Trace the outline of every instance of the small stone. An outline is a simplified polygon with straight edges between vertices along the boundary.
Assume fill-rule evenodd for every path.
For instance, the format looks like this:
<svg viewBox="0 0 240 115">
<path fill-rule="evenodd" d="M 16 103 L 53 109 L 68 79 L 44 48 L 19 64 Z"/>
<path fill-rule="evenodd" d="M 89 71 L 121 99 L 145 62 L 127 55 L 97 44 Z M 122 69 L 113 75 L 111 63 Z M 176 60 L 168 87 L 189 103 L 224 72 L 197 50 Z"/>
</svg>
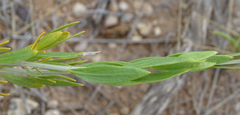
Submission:
<svg viewBox="0 0 240 115">
<path fill-rule="evenodd" d="M 110 15 L 108 16 L 107 17 L 105 21 L 104 24 L 105 27 L 110 27 L 118 24 L 118 17 L 117 16 Z"/>
<path fill-rule="evenodd" d="M 109 43 L 108 46 L 110 49 L 113 49 L 117 47 L 117 44 L 115 43 Z"/>
<path fill-rule="evenodd" d="M 132 38 L 132 41 L 141 41 L 142 39 L 142 37 L 138 35 L 134 35 Z"/>
<path fill-rule="evenodd" d="M 142 2 L 138 0 L 136 0 L 133 2 L 133 6 L 136 12 L 137 11 L 138 11 L 142 5 L 142 10 L 139 11 L 146 15 L 148 15 L 152 13 L 153 11 L 153 7 L 151 6 L 152 5 L 147 2 Z"/>
<path fill-rule="evenodd" d="M 152 28 L 152 24 L 148 23 L 143 23 L 141 22 L 137 24 L 137 28 L 140 34 L 144 36 L 148 36 L 151 32 Z"/>
<path fill-rule="evenodd" d="M 162 31 L 160 27 L 155 27 L 154 30 L 154 36 L 157 37 L 161 35 Z"/>
<path fill-rule="evenodd" d="M 125 115 L 128 115 L 130 111 L 131 110 L 127 107 L 122 107 L 121 109 L 121 113 Z"/>
<path fill-rule="evenodd" d="M 79 2 L 78 2 L 74 4 L 73 8 L 73 12 L 74 16 L 79 17 L 86 15 L 87 11 L 87 9 L 85 5 Z"/>
<path fill-rule="evenodd" d="M 128 10 L 129 8 L 129 4 L 128 3 L 124 1 L 120 1 L 119 4 L 119 6 L 118 6 L 120 10 L 124 12 Z"/>
<path fill-rule="evenodd" d="M 108 7 L 110 7 L 109 10 L 113 12 L 118 12 L 118 6 L 115 0 L 111 0 L 110 6 Z"/>
<path fill-rule="evenodd" d="M 39 105 L 36 101 L 30 99 L 26 99 L 26 106 L 27 106 L 25 109 L 25 106 L 23 100 L 20 98 L 12 98 L 10 101 L 9 110 L 7 111 L 7 115 L 25 115 L 31 113 L 32 110 L 37 108 Z M 27 111 L 26 109 L 27 107 L 28 109 Z"/>
<path fill-rule="evenodd" d="M 60 103 L 56 100 L 52 100 L 48 102 L 48 106 L 52 108 L 56 108 L 59 104 Z"/>
<path fill-rule="evenodd" d="M 61 115 L 60 111 L 55 109 L 51 109 L 49 110 L 44 114 L 47 115 Z"/>
</svg>

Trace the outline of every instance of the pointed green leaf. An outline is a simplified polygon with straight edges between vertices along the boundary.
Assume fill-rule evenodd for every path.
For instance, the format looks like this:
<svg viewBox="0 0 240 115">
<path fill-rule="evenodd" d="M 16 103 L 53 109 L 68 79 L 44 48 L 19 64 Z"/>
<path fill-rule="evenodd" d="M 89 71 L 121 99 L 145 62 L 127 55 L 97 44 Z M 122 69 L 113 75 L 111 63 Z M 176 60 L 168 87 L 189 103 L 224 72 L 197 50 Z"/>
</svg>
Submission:
<svg viewBox="0 0 240 115">
<path fill-rule="evenodd" d="M 2 46 L 8 43 L 9 41 L 8 39 L 7 41 L 0 43 L 0 46 Z"/>
<path fill-rule="evenodd" d="M 217 64 L 218 65 L 226 65 L 235 64 L 239 64 L 240 63 L 240 59 L 235 59 L 237 60 L 232 60 L 225 62 Z"/>
<path fill-rule="evenodd" d="M 232 57 L 239 56 L 240 56 L 240 52 L 238 53 L 226 54 L 229 56 L 234 56 Z"/>
<path fill-rule="evenodd" d="M 44 63 L 53 62 L 55 62 L 60 63 L 69 61 L 80 58 L 82 57 L 69 57 L 67 58 L 60 58 L 46 61 L 44 61 Z"/>
<path fill-rule="evenodd" d="M 46 53 L 42 53 L 35 55 L 38 57 L 59 57 L 57 58 L 62 57 L 75 57 L 80 55 L 84 53 L 84 52 L 69 53 L 61 52 L 48 52 Z"/>
<path fill-rule="evenodd" d="M 61 75 L 54 75 L 56 74 L 48 75 L 39 75 L 35 74 L 27 69 L 26 67 L 25 69 L 29 75 L 41 78 L 45 79 L 49 79 L 60 78 L 67 80 L 69 80 L 75 82 L 76 80 L 72 78 Z"/>
<path fill-rule="evenodd" d="M 50 47 L 62 34 L 62 32 L 58 31 L 56 32 L 50 33 L 46 35 L 42 38 L 34 49 L 39 50 L 43 50 L 44 49 L 45 51 L 46 47 Z"/>
<path fill-rule="evenodd" d="M 85 32 L 86 31 L 82 31 L 69 37 L 64 40 L 64 41 L 77 36 Z M 61 42 L 62 42 L 62 41 L 61 40 Z"/>
<path fill-rule="evenodd" d="M 156 66 L 152 67 L 152 69 L 156 70 L 169 71 L 182 70 L 186 70 L 191 69 L 197 67 L 199 66 L 197 65 L 199 65 L 203 62 L 193 61 L 185 61 L 187 62 L 183 62 L 171 64 L 166 65 Z"/>
<path fill-rule="evenodd" d="M 210 57 L 218 53 L 215 51 L 204 51 L 202 52 L 194 52 L 184 53 L 178 57 L 183 57 L 190 58 L 194 59 L 196 61 L 200 61 Z"/>
<path fill-rule="evenodd" d="M 51 33 L 62 30 L 63 29 L 78 23 L 80 22 L 78 21 L 74 22 L 73 22 L 62 26 L 50 32 Z"/>
<path fill-rule="evenodd" d="M 105 83 L 105 85 L 119 86 L 123 86 L 136 85 L 141 83 L 142 82 L 130 81 L 123 81 L 123 82 L 109 83 Z"/>
<path fill-rule="evenodd" d="M 240 69 L 240 66 L 222 66 L 216 65 L 218 66 L 214 66 L 214 68 L 218 68 L 229 69 Z"/>
<path fill-rule="evenodd" d="M 91 63 L 83 64 L 77 67 L 87 67 L 98 66 L 102 66 L 106 65 L 107 67 L 107 65 L 118 66 L 124 66 L 122 64 L 117 62 L 118 63 L 114 62 L 93 62 Z"/>
<path fill-rule="evenodd" d="M 169 79 L 178 75 L 188 72 L 188 70 L 179 70 L 177 71 L 166 72 L 156 73 L 152 73 L 138 79 L 132 80 L 132 81 L 144 83 L 149 83 L 162 81 L 168 79 Z"/>
<path fill-rule="evenodd" d="M 56 46 L 66 40 L 68 36 L 70 33 L 68 32 L 63 32 L 61 36 L 54 42 L 50 45 L 42 49 L 43 50 L 50 49 Z"/>
<path fill-rule="evenodd" d="M 11 48 L 1 47 L 0 48 L 0 53 L 6 51 L 11 50 Z"/>
<path fill-rule="evenodd" d="M 46 79 L 40 78 L 30 77 L 36 82 L 41 83 L 48 86 L 83 86 L 83 84 L 77 83 L 72 82 L 63 80 L 55 79 Z M 57 82 L 55 83 L 51 82 L 50 80 Z"/>
<path fill-rule="evenodd" d="M 231 43 L 232 44 L 233 44 L 237 41 L 235 39 L 228 34 L 220 31 L 214 31 L 213 34 L 220 36 L 230 41 Z"/>
<path fill-rule="evenodd" d="M 29 49 L 25 50 L 21 50 L 9 52 L 5 53 L 0 55 L 0 62 L 1 64 L 14 63 L 26 60 L 32 57 L 37 54 L 38 51 L 36 50 L 32 50 Z"/>
<path fill-rule="evenodd" d="M 215 56 L 210 56 L 212 57 L 207 58 L 206 62 L 213 62 L 217 64 L 222 63 L 228 61 L 233 58 L 232 56 L 224 55 L 213 55 Z"/>
<path fill-rule="evenodd" d="M 184 53 L 175 53 L 177 54 L 168 55 L 167 57 L 178 57 Z"/>
<path fill-rule="evenodd" d="M 43 84 L 41 84 L 37 82 L 36 82 L 33 80 L 27 77 L 19 75 L 8 73 L 0 73 L 0 77 L 1 77 L 10 82 L 19 86 L 21 86 L 33 88 L 38 88 L 43 87 Z"/>
<path fill-rule="evenodd" d="M 100 65 L 98 66 L 93 66 L 85 68 L 73 69 L 69 69 L 68 72 L 69 72 L 80 78 L 84 79 L 88 81 L 99 83 L 112 83 L 126 81 L 136 79 L 151 73 L 145 70 L 136 68 L 120 66 L 104 65 Z"/>
<path fill-rule="evenodd" d="M 166 65 L 179 63 L 182 62 L 192 61 L 193 60 L 189 58 L 177 57 L 156 57 L 154 58 L 150 58 L 142 60 L 136 61 L 134 61 L 130 63 L 125 64 L 125 66 L 127 66 L 139 68 L 146 68 L 156 66 Z"/>
</svg>

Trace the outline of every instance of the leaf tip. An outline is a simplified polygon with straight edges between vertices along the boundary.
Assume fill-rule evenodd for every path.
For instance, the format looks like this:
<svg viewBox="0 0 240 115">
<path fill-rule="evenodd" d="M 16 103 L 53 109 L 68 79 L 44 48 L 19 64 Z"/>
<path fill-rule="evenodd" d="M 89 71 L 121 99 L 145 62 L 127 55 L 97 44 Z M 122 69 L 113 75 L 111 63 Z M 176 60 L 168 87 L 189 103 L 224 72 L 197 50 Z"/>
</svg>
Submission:
<svg viewBox="0 0 240 115">
<path fill-rule="evenodd" d="M 0 93 L 0 96 L 9 96 L 11 94 L 9 93 Z"/>
<path fill-rule="evenodd" d="M 9 82 L 7 81 L 0 80 L 1 85 L 2 84 L 5 84 Z"/>
</svg>

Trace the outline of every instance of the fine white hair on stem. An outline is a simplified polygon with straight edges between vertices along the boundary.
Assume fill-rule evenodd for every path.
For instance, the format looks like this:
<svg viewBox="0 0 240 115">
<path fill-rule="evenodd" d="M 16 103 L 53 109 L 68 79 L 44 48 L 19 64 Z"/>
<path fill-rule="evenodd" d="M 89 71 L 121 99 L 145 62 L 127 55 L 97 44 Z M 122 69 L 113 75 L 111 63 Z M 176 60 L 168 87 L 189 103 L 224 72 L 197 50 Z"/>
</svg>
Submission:
<svg viewBox="0 0 240 115">
<path fill-rule="evenodd" d="M 85 52 L 82 54 L 78 56 L 90 56 L 95 55 L 101 52 L 102 51 L 97 51 L 95 52 Z"/>
</svg>

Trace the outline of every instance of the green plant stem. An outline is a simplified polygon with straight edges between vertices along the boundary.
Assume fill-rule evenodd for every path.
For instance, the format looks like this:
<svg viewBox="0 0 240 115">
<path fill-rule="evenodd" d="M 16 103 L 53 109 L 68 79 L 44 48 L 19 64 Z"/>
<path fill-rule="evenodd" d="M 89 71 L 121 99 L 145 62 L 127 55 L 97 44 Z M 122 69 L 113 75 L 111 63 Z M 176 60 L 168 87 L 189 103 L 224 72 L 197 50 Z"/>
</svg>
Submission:
<svg viewBox="0 0 240 115">
<path fill-rule="evenodd" d="M 27 75 L 29 74 L 25 71 L 27 70 L 15 68 L 3 67 L 5 68 L 0 68 L 0 74 L 1 72 L 4 73 L 11 73 L 16 74 Z M 55 72 L 47 70 L 39 70 L 42 74 L 46 75 L 57 74 L 69 74 L 71 73 L 65 72 Z M 33 73 L 38 74 L 36 70 L 29 70 Z"/>
<path fill-rule="evenodd" d="M 239 64 L 240 63 L 240 59 L 235 59 L 237 60 L 232 60 L 222 63 L 216 65 L 226 65 L 235 64 Z"/>
<path fill-rule="evenodd" d="M 86 68 L 84 67 L 79 67 L 65 66 L 55 65 L 49 64 L 39 63 L 33 62 L 21 61 L 23 62 L 19 62 L 10 64 L 0 64 L 1 65 L 13 65 L 22 66 L 26 66 L 40 68 L 48 69 L 53 70 L 67 72 L 68 69 L 73 69 Z"/>
</svg>

